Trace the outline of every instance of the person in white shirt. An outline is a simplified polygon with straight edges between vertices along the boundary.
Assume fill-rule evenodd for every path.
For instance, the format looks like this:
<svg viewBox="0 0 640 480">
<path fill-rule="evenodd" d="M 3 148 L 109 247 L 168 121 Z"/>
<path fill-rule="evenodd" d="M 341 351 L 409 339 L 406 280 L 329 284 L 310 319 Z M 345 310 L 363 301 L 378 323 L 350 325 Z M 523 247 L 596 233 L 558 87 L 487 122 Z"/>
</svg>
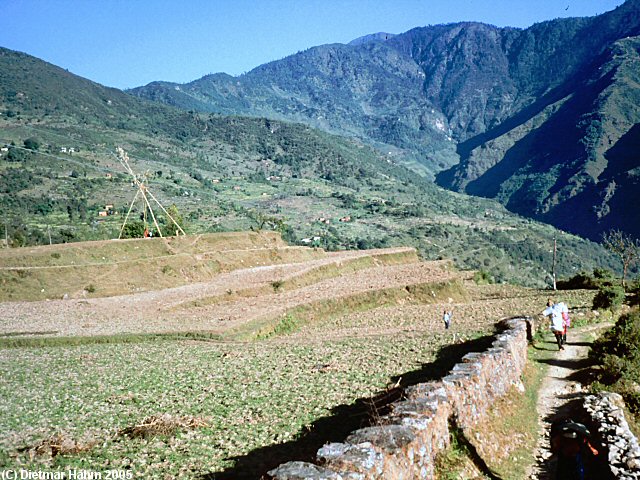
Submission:
<svg viewBox="0 0 640 480">
<path fill-rule="evenodd" d="M 445 325 L 445 329 L 449 329 L 452 315 L 452 313 L 450 310 L 446 310 L 446 308 L 443 313 L 443 320 Z"/>
<path fill-rule="evenodd" d="M 562 313 L 562 306 L 559 304 L 555 304 L 550 298 L 545 309 L 542 313 L 543 316 L 550 316 L 551 318 L 550 328 L 554 335 L 558 344 L 559 350 L 565 350 L 562 344 L 562 340 L 564 332 L 564 327 L 565 325 Z"/>
</svg>

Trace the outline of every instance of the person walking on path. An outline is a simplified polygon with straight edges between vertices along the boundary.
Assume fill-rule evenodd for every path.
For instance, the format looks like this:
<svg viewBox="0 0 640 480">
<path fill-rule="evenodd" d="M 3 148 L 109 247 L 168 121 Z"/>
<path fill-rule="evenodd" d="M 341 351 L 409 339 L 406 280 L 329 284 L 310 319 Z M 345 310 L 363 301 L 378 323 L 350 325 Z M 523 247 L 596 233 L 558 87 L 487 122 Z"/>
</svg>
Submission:
<svg viewBox="0 0 640 480">
<path fill-rule="evenodd" d="M 568 418 L 558 418 L 552 423 L 550 431 L 550 449 L 557 457 L 556 473 L 555 480 L 593 480 L 606 478 L 606 472 L 598 472 L 603 469 L 597 467 L 603 462 L 598 462 L 599 451 L 589 442 L 591 434 L 585 426 Z"/>
<path fill-rule="evenodd" d="M 552 299 L 548 299 L 547 307 L 542 313 L 543 316 L 550 316 L 551 318 L 550 328 L 556 339 L 557 345 L 558 343 L 559 350 L 564 350 L 563 344 L 562 340 L 564 335 L 565 325 L 562 313 L 562 305 L 554 303 Z"/>
<path fill-rule="evenodd" d="M 446 310 L 446 308 L 443 313 L 443 320 L 445 325 L 445 329 L 449 329 L 451 321 L 452 313 L 450 310 Z"/>
<path fill-rule="evenodd" d="M 569 311 L 567 305 L 563 302 L 559 302 L 558 305 L 560 308 L 564 324 L 564 328 L 562 342 L 563 345 L 567 343 L 567 331 L 570 326 L 570 322 Z"/>
</svg>

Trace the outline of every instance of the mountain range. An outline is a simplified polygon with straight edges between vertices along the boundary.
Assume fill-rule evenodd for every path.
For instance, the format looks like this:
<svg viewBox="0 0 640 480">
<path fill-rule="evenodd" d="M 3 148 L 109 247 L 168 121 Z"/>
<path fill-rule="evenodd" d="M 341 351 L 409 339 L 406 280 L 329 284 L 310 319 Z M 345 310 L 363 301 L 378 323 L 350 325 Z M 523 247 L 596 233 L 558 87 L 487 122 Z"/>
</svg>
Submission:
<svg viewBox="0 0 640 480">
<path fill-rule="evenodd" d="M 271 119 L 190 111 L 146 100 L 90 81 L 27 54 L 0 48 L 0 223 L 0 229 L 11 246 L 18 246 L 118 238 L 127 211 L 132 234 L 144 230 L 144 208 L 135 199 L 135 184 L 114 153 L 118 145 L 127 151 L 133 172 L 178 219 L 188 233 L 264 229 L 277 229 L 289 243 L 322 247 L 329 250 L 414 245 L 424 258 L 452 258 L 459 267 L 485 271 L 479 279 L 511 282 L 542 287 L 549 285 L 554 242 L 557 246 L 556 274 L 563 277 L 600 267 L 616 269 L 615 258 L 598 244 L 508 212 L 498 202 L 448 191 L 407 169 L 395 157 L 380 153 L 354 136 L 336 136 L 300 123 Z M 166 214 L 156 208 L 159 225 L 167 224 Z M 157 230 L 147 214 L 146 227 Z M 0 283 L 12 280 L 2 277 Z"/>
<path fill-rule="evenodd" d="M 186 84 L 156 82 L 128 91 L 133 95 L 190 111 L 255 116 L 303 123 L 339 135 L 355 137 L 378 149 L 390 160 L 401 163 L 448 189 L 498 200 L 510 210 L 595 240 L 609 229 L 620 229 L 640 238 L 640 215 L 637 210 L 640 167 L 638 148 L 640 141 L 640 0 L 629 0 L 614 10 L 595 17 L 558 19 L 540 23 L 525 29 L 505 28 L 470 22 L 420 27 L 401 34 L 376 33 L 345 44 L 322 45 L 261 66 L 237 78 L 223 73 L 210 75 Z"/>
</svg>

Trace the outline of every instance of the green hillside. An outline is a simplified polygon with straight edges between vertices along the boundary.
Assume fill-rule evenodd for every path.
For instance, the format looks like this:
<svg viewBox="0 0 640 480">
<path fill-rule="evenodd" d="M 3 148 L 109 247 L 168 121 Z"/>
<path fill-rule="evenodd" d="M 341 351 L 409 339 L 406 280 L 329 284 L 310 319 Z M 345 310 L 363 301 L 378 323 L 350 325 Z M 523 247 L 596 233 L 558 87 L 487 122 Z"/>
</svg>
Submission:
<svg viewBox="0 0 640 480">
<path fill-rule="evenodd" d="M 615 267 L 614 261 L 600 246 L 511 214 L 496 202 L 445 191 L 358 141 L 321 132 L 304 125 L 272 120 L 187 112 L 141 100 L 82 79 L 24 54 L 2 50 L 0 56 L 1 86 L 0 129 L 5 150 L 0 157 L 0 208 L 4 214 L 1 227 L 11 245 L 16 246 L 116 238 L 136 189 L 112 152 L 121 145 L 129 154 L 133 168 L 144 177 L 155 196 L 181 218 L 187 233 L 269 229 L 278 230 L 289 243 L 320 246 L 328 250 L 413 245 L 427 258 L 452 258 L 462 267 L 487 270 L 496 279 L 541 286 L 548 285 L 554 234 L 559 236 L 559 273 L 566 275 L 600 266 Z M 131 218 L 138 222 L 143 209 L 136 204 Z M 157 212 L 160 225 L 169 225 L 164 212 Z M 116 215 L 99 216 L 111 204 Z"/>
</svg>

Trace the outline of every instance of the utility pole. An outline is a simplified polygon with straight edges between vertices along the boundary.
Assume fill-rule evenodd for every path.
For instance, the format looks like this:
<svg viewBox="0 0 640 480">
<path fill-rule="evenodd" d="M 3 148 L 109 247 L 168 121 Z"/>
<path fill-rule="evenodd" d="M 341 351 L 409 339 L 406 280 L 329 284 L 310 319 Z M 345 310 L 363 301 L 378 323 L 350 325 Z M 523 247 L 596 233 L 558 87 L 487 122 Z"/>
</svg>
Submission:
<svg viewBox="0 0 640 480">
<path fill-rule="evenodd" d="M 52 241 L 50 229 L 50 225 L 47 225 L 48 234 L 49 240 L 49 244 L 52 245 Z"/>
<path fill-rule="evenodd" d="M 553 284 L 553 290 L 555 291 L 557 290 L 556 281 L 556 269 L 557 247 L 557 238 L 556 234 L 554 234 L 554 238 L 553 257 L 552 276 Z"/>
<path fill-rule="evenodd" d="M 9 247 L 8 238 L 7 224 L 6 221 L 4 225 L 5 227 L 5 248 L 7 248 Z"/>
</svg>

